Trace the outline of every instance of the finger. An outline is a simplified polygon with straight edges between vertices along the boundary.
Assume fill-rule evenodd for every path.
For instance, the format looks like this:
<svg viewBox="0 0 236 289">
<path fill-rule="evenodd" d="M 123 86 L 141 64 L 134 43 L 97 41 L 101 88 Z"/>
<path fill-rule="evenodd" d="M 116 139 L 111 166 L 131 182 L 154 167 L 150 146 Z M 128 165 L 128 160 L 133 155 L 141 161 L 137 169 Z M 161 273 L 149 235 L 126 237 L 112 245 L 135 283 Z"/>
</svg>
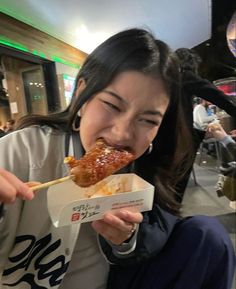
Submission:
<svg viewBox="0 0 236 289">
<path fill-rule="evenodd" d="M 100 235 L 104 237 L 105 239 L 110 240 L 111 240 L 114 235 L 116 235 L 116 229 L 111 226 L 102 220 L 95 220 L 97 221 L 93 221 L 92 224 L 93 229 Z"/>
<path fill-rule="evenodd" d="M 1 169 L 0 171 L 0 175 L 1 175 L 4 186 L 0 186 L 2 187 L 1 192 L 6 198 L 7 200 L 7 202 L 12 202 L 15 200 L 16 196 L 19 196 L 21 198 L 31 200 L 34 196 L 34 194 L 32 190 L 24 183 L 16 177 L 16 176 L 9 172 Z M 9 201 L 8 199 L 9 197 Z"/>
<path fill-rule="evenodd" d="M 112 213 L 106 213 L 103 218 L 103 221 L 111 227 L 116 229 L 116 233 L 121 234 L 121 236 L 123 240 L 127 240 L 135 231 L 137 227 L 137 224 L 141 222 L 143 217 L 142 217 L 141 213 L 134 213 L 127 211 L 122 211 L 120 212 L 116 212 L 116 216 Z"/>
<path fill-rule="evenodd" d="M 139 212 L 132 212 L 128 210 L 119 210 L 121 211 L 116 211 L 115 214 L 116 216 L 125 221 L 131 223 L 137 223 L 137 224 L 142 222 L 143 218 L 143 215 Z"/>
<path fill-rule="evenodd" d="M 0 181 L 1 185 L 0 192 L 0 202 L 7 203 L 11 203 L 15 201 L 16 196 L 17 192 L 16 190 L 7 179 L 0 175 Z"/>
<path fill-rule="evenodd" d="M 103 218 L 104 221 L 108 224 L 117 229 L 121 232 L 124 232 L 126 235 L 131 236 L 137 228 L 137 224 L 141 223 L 143 219 L 143 217 L 141 213 L 137 212 L 131 212 L 127 210 L 120 210 L 122 211 L 118 211 L 110 213 L 106 213 Z"/>
<path fill-rule="evenodd" d="M 141 222 L 143 218 L 142 214 L 138 212 L 134 213 L 126 210 L 121 210 L 123 211 L 115 211 L 111 213 L 111 212 L 104 214 L 103 219 L 104 220 L 100 220 L 92 222 L 92 226 L 98 234 L 99 234 L 114 244 L 118 245 L 122 243 L 126 240 L 130 238 L 134 232 L 137 226 L 137 224 Z"/>
<path fill-rule="evenodd" d="M 131 232 L 134 226 L 134 224 L 125 220 L 124 220 L 118 216 L 110 213 L 106 213 L 103 218 L 103 221 L 107 224 L 119 231 L 127 233 L 127 232 Z"/>
<path fill-rule="evenodd" d="M 132 234 L 130 231 L 126 231 L 126 232 L 120 230 L 112 226 L 111 226 L 104 221 L 102 220 L 92 221 L 92 226 L 97 233 L 107 240 L 116 245 L 118 245 L 122 244 L 125 240 L 129 239 Z"/>
</svg>

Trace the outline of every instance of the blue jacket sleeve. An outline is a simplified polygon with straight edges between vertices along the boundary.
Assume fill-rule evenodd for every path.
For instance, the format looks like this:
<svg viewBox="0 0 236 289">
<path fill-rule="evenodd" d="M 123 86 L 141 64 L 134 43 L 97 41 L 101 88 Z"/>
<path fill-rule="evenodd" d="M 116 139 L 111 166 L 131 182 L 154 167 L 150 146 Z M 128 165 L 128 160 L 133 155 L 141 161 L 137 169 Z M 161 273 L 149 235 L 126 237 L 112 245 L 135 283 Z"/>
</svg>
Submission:
<svg viewBox="0 0 236 289">
<path fill-rule="evenodd" d="M 100 236 L 99 237 L 101 249 L 110 263 L 124 266 L 144 260 L 148 259 L 156 255 L 162 250 L 166 243 L 175 225 L 179 219 L 175 216 L 163 210 L 155 203 L 152 210 L 143 214 L 143 220 L 139 227 L 139 231 L 138 231 L 135 250 L 134 250 L 129 254 L 122 255 L 122 257 L 117 256 L 113 251 L 112 248 L 106 240 Z"/>
</svg>

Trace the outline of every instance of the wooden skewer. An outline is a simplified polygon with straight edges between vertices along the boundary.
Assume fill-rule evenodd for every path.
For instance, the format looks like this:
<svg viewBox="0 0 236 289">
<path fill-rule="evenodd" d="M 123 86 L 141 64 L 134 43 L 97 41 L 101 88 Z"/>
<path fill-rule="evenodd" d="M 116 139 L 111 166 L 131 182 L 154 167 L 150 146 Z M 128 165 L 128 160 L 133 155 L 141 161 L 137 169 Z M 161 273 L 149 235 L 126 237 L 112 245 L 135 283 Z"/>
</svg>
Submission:
<svg viewBox="0 0 236 289">
<path fill-rule="evenodd" d="M 49 187 L 56 184 L 61 183 L 74 178 L 74 176 L 72 175 L 71 175 L 61 178 L 51 181 L 44 183 L 31 187 L 32 190 L 34 191 Z"/>
</svg>

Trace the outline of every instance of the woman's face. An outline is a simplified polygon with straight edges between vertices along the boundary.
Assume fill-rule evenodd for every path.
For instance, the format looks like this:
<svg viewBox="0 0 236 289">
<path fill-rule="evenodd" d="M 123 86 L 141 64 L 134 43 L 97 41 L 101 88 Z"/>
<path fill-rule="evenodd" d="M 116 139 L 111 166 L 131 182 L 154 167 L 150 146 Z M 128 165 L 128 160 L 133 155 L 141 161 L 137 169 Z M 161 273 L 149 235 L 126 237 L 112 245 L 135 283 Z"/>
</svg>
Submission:
<svg viewBox="0 0 236 289">
<path fill-rule="evenodd" d="M 107 144 L 120 148 L 128 149 L 133 152 L 136 158 L 140 157 L 148 148 L 155 137 L 158 131 L 169 102 L 169 97 L 162 81 L 143 74 L 138 72 L 131 71 L 121 73 L 115 78 L 113 82 L 102 91 L 93 96 L 81 109 L 80 135 L 83 147 L 87 151 L 93 147 L 97 139 L 103 138 Z"/>
</svg>

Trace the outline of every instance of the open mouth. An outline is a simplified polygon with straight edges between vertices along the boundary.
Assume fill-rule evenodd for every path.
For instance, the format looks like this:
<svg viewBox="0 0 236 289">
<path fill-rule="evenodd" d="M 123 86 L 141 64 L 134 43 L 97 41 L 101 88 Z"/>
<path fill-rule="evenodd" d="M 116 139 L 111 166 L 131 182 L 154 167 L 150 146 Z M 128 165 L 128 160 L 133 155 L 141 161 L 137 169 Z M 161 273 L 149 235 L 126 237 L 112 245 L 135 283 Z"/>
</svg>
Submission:
<svg viewBox="0 0 236 289">
<path fill-rule="evenodd" d="M 123 145 L 117 144 L 115 144 L 106 140 L 103 138 L 98 138 L 96 142 L 96 145 L 106 145 L 106 146 L 111 148 L 114 149 L 121 151 L 126 151 L 130 153 L 133 153 L 132 149 L 131 148 L 131 147 Z"/>
</svg>

